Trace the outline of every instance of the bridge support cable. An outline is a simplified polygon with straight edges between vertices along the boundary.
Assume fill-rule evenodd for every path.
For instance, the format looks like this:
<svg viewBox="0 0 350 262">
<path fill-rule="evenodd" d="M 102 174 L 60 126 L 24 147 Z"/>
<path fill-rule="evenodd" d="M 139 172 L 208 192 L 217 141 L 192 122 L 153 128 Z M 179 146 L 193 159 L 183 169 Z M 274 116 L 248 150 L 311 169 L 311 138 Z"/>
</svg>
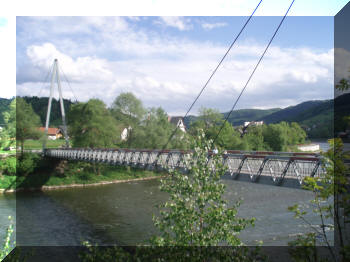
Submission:
<svg viewBox="0 0 350 262">
<path fill-rule="evenodd" d="M 62 74 L 68 85 L 74 97 L 76 103 L 77 101 L 78 103 L 77 96 L 75 94 L 75 93 L 72 88 L 70 83 L 63 70 L 60 66 L 59 69 L 62 73 Z"/>
<path fill-rule="evenodd" d="M 250 21 L 253 16 L 260 5 L 262 1 L 263 0 L 260 0 L 258 4 L 255 8 L 252 13 L 248 18 L 239 32 L 233 41 L 224 55 L 216 67 L 213 71 L 208 79 L 197 96 L 188 109 L 184 116 L 184 118 L 188 116 L 189 112 L 190 112 L 197 101 L 202 94 L 205 89 L 217 71 L 220 66 L 223 62 L 234 45 Z M 170 136 L 167 142 L 162 148 L 165 149 L 175 134 L 178 129 L 178 125 L 176 127 Z"/>
<path fill-rule="evenodd" d="M 54 61 L 52 72 L 50 90 L 50 95 L 48 103 L 48 107 L 47 111 L 45 127 L 45 138 L 43 141 L 43 153 L 45 150 L 46 146 L 46 142 L 48 131 L 50 119 L 51 108 L 53 95 L 54 91 L 54 88 L 55 76 L 58 87 L 59 95 L 60 106 L 62 119 L 63 127 L 63 133 L 65 138 L 66 146 L 67 147 L 69 147 L 69 141 L 66 122 L 65 116 L 64 103 L 62 93 L 61 83 L 59 73 L 58 61 L 56 58 Z"/>
<path fill-rule="evenodd" d="M 213 145 L 214 144 L 222 130 L 224 126 L 231 114 L 235 108 L 239 100 L 249 83 L 254 74 L 262 60 L 271 44 L 276 35 L 285 19 L 295 1 L 296 0 L 293 0 L 286 12 L 284 16 L 281 20 L 279 24 L 269 42 L 261 56 L 252 72 L 249 77 L 247 81 L 236 100 L 231 109 L 229 113 L 226 117 L 217 134 L 213 141 Z"/>
<path fill-rule="evenodd" d="M 42 86 L 38 93 L 37 97 L 38 97 L 42 94 L 41 93 L 45 86 L 46 82 L 48 79 L 49 75 L 50 75 L 52 70 L 54 66 L 54 62 L 50 67 L 46 75 Z"/>
</svg>

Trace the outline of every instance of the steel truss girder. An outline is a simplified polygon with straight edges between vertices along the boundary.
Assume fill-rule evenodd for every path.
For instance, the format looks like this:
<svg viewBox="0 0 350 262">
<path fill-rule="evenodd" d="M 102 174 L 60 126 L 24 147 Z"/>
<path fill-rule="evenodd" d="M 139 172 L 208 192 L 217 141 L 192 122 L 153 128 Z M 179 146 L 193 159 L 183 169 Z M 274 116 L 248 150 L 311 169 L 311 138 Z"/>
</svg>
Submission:
<svg viewBox="0 0 350 262">
<path fill-rule="evenodd" d="M 324 171 L 321 166 L 322 158 L 314 154 L 305 156 L 295 153 L 283 153 L 274 155 L 268 152 L 250 152 L 252 153 L 232 152 L 222 155 L 223 163 L 227 168 L 230 175 L 235 178 L 244 173 L 248 174 L 252 182 L 258 182 L 261 175 L 270 176 L 274 184 L 281 185 L 283 181 L 286 177 L 291 177 L 297 179 L 301 185 L 305 176 L 320 176 Z M 191 159 L 193 151 L 167 150 L 145 150 L 123 149 L 98 149 L 76 148 L 61 148 L 59 149 L 48 149 L 44 150 L 44 155 L 49 157 L 80 161 L 103 163 L 113 165 L 120 165 L 131 166 L 137 168 L 168 170 L 180 169 L 185 172 L 189 170 L 190 166 Z M 212 165 L 212 153 L 208 152 L 208 165 L 215 171 Z"/>
</svg>

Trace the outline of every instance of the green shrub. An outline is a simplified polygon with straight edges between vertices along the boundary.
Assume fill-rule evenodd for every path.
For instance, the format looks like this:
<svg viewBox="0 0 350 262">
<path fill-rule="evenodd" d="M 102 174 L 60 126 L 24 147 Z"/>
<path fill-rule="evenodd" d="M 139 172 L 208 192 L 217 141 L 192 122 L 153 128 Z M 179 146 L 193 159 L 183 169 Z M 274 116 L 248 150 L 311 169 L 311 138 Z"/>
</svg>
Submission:
<svg viewBox="0 0 350 262">
<path fill-rule="evenodd" d="M 40 162 L 40 157 L 38 154 L 28 153 L 24 153 L 17 161 L 17 175 L 28 175 L 28 174 L 33 172 L 33 170 L 37 167 L 39 160 Z"/>
<path fill-rule="evenodd" d="M 17 175 L 16 174 L 16 157 L 8 157 L 4 159 L 0 162 L 0 169 L 4 175 L 13 176 Z"/>
</svg>

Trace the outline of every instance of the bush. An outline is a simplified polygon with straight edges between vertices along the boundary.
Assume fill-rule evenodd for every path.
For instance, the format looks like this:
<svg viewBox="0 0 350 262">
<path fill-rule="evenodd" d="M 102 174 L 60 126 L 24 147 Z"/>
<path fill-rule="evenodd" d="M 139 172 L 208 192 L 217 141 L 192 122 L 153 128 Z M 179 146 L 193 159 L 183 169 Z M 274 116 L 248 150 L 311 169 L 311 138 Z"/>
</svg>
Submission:
<svg viewBox="0 0 350 262">
<path fill-rule="evenodd" d="M 17 161 L 17 175 L 27 175 L 32 172 L 37 167 L 39 160 L 40 162 L 40 157 L 38 154 L 28 153 L 24 153 Z"/>
<path fill-rule="evenodd" d="M 16 174 L 16 157 L 8 157 L 6 158 L 0 162 L 0 169 L 3 173 L 5 175 L 11 176 L 15 176 Z"/>
</svg>

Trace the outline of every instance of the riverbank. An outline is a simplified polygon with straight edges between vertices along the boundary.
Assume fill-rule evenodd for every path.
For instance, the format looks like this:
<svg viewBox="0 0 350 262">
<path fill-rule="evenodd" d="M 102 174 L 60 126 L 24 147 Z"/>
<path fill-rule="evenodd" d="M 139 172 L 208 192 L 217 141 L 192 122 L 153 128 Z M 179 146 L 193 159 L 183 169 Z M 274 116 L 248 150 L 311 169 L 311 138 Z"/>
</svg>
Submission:
<svg viewBox="0 0 350 262">
<path fill-rule="evenodd" d="M 38 159 L 37 162 L 33 162 L 36 166 L 27 175 L 19 175 L 19 170 L 17 165 L 17 177 L 16 174 L 16 170 L 11 172 L 7 172 L 9 175 L 4 174 L 0 176 L 0 193 L 9 192 L 13 192 L 29 190 L 48 190 L 72 187 L 77 187 L 94 186 L 113 183 L 118 183 L 158 178 L 164 175 L 166 173 L 121 166 L 112 166 L 101 164 L 92 164 L 83 162 L 65 161 L 50 159 Z"/>
<path fill-rule="evenodd" d="M 63 189 L 70 188 L 78 188 L 96 186 L 111 184 L 125 183 L 128 182 L 143 181 L 147 180 L 158 179 L 164 177 L 164 175 L 157 175 L 159 176 L 155 176 L 138 178 L 127 179 L 121 180 L 103 181 L 95 183 L 75 184 L 64 185 L 50 186 L 43 186 L 39 188 L 31 187 L 33 188 L 27 188 L 7 189 L 0 189 L 0 194 L 11 193 L 19 192 L 24 191 L 46 191 Z"/>
</svg>

